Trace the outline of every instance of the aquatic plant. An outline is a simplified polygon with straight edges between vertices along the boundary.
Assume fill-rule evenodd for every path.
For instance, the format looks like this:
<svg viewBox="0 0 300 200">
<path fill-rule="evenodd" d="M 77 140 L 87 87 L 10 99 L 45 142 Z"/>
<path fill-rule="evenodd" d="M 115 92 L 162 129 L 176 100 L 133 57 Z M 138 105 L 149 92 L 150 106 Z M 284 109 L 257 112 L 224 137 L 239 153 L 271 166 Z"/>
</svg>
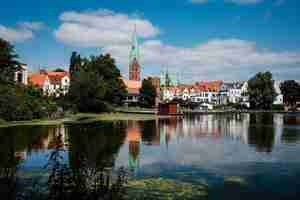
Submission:
<svg viewBox="0 0 300 200">
<path fill-rule="evenodd" d="M 104 200 L 109 199 L 121 199 L 125 192 L 124 185 L 126 182 L 127 173 L 122 167 L 115 173 L 117 174 L 114 178 L 111 168 L 97 167 L 90 167 L 88 163 L 84 157 L 80 157 L 80 163 L 75 170 L 65 163 L 64 162 L 61 153 L 64 149 L 58 145 L 56 149 L 51 153 L 47 167 L 50 172 L 48 181 L 49 195 L 49 199 L 58 200 L 62 199 L 66 200 L 71 199 L 80 199 L 89 200 L 100 199 Z M 59 137 L 57 141 L 61 140 Z"/>
<path fill-rule="evenodd" d="M 196 185 L 189 183 L 170 179 L 160 178 L 147 178 L 145 179 L 128 180 L 127 188 L 127 193 L 125 199 L 137 200 L 142 199 L 157 199 L 155 200 L 163 199 L 161 200 L 169 199 L 175 200 L 202 199 L 206 199 L 208 193 L 207 192 L 208 189 L 206 185 L 202 185 L 200 184 Z"/>
</svg>

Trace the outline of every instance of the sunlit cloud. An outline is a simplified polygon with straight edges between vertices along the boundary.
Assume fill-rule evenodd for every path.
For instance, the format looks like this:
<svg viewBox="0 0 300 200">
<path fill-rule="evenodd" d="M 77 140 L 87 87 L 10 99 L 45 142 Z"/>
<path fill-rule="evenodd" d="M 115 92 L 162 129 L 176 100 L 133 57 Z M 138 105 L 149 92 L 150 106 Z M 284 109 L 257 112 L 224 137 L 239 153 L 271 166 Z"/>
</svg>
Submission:
<svg viewBox="0 0 300 200">
<path fill-rule="evenodd" d="M 139 37 L 144 38 L 150 38 L 160 33 L 159 29 L 153 25 L 150 21 L 137 17 L 136 15 L 130 16 L 126 14 L 118 13 L 109 10 L 105 10 L 101 9 L 103 10 L 80 12 L 73 11 L 65 12 L 59 17 L 62 23 L 58 29 L 54 31 L 55 36 L 58 40 L 62 41 L 67 44 L 75 46 L 92 47 L 104 47 L 108 45 L 115 44 L 129 44 L 135 24 L 138 28 L 138 33 Z"/>
<path fill-rule="evenodd" d="M 30 39 L 34 38 L 34 31 L 40 30 L 40 29 L 44 27 L 44 24 L 41 22 L 19 22 L 17 26 L 18 27 L 8 27 L 0 24 L 0 38 L 2 38 L 11 42 L 21 42 Z"/>
</svg>

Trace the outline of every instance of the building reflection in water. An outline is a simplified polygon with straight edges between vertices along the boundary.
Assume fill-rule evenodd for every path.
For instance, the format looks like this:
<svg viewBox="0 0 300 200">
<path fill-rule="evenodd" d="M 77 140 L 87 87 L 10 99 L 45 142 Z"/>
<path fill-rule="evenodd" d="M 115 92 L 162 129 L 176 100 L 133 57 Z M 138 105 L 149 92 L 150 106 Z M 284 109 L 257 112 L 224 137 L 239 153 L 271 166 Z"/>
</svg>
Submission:
<svg viewBox="0 0 300 200">
<path fill-rule="evenodd" d="M 143 155 L 143 151 L 147 150 L 149 155 L 149 148 L 146 146 L 160 147 L 157 151 L 167 152 L 169 144 L 179 145 L 187 138 L 194 141 L 201 141 L 202 139 L 209 138 L 214 141 L 225 140 L 229 139 L 248 146 L 258 152 L 271 152 L 275 145 L 280 145 L 286 138 L 291 139 L 296 139 L 296 137 L 291 137 L 287 127 L 288 124 L 299 124 L 299 117 L 294 117 L 290 118 L 280 114 L 267 114 L 243 114 L 221 115 L 204 115 L 167 118 L 150 121 L 134 122 L 136 121 L 128 121 L 127 134 L 128 149 L 129 154 L 128 158 L 129 168 L 134 172 L 138 168 Z M 296 134 L 299 141 L 300 137 L 300 133 L 298 133 L 293 129 L 293 134 Z M 164 151 L 160 148 L 165 148 Z M 156 151 L 150 151 L 153 153 Z"/>
<path fill-rule="evenodd" d="M 2 140 L 1 145 L 1 152 L 5 153 L 9 148 L 17 161 L 20 162 L 27 159 L 27 157 L 31 155 L 32 152 L 37 152 L 37 151 L 41 152 L 52 149 L 56 149 L 55 148 L 58 143 L 62 148 L 67 149 L 67 136 L 65 127 L 62 125 L 58 126 L 36 127 L 12 127 L 4 128 L 0 129 L 0 139 Z M 60 141 L 57 141 L 57 137 L 60 133 L 62 136 Z"/>
<path fill-rule="evenodd" d="M 23 127 L 14 127 L 0 128 L 0 192 L 1 196 L 5 196 L 9 199 L 15 199 L 16 191 L 17 177 L 19 166 L 27 160 L 33 153 L 38 152 L 44 151 L 55 148 L 53 145 L 55 143 L 60 145 L 61 147 L 66 148 L 66 143 L 65 130 L 64 126 L 46 126 L 48 127 L 38 126 L 33 127 L 29 126 Z M 59 141 L 55 138 L 60 134 L 63 136 Z"/>
<path fill-rule="evenodd" d="M 138 123 L 133 121 L 128 121 L 127 128 L 127 134 L 126 141 L 128 142 L 129 148 L 129 155 L 128 166 L 131 171 L 135 173 L 139 166 L 140 145 L 141 143 L 141 132 L 140 127 Z"/>
</svg>

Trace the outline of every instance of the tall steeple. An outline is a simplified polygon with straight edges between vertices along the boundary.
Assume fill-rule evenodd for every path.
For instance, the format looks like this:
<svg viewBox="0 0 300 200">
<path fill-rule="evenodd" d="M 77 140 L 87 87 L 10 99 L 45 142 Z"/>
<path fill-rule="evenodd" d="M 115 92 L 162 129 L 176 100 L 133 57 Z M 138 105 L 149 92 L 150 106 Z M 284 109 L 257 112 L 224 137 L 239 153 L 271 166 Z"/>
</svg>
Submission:
<svg viewBox="0 0 300 200">
<path fill-rule="evenodd" d="M 138 41 L 137 33 L 136 29 L 136 25 L 135 25 L 133 34 L 132 39 L 130 52 L 129 63 L 129 80 L 141 81 L 140 80 L 140 71 L 141 71 L 139 62 L 140 56 Z"/>
</svg>

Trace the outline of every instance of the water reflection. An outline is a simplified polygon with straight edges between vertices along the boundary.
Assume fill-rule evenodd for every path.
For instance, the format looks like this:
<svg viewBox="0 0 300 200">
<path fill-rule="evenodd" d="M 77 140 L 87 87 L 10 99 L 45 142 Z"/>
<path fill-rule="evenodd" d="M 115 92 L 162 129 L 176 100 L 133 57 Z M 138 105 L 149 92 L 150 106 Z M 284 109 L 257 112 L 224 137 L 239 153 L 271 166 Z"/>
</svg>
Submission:
<svg viewBox="0 0 300 200">
<path fill-rule="evenodd" d="M 118 122 L 114 123 L 106 123 L 83 127 L 79 126 L 65 127 L 63 125 L 50 127 L 12 127 L 0 129 L 0 139 L 1 143 L 0 150 L 0 193 L 7 199 L 31 199 L 35 196 L 38 199 L 72 199 L 76 198 L 83 199 L 97 199 L 100 197 L 104 199 L 110 199 L 118 196 L 122 189 L 125 177 L 125 173 L 121 170 L 117 169 L 112 174 L 112 169 L 114 165 L 114 159 L 124 141 L 125 135 L 125 129 L 124 124 Z M 36 182 L 43 192 L 36 188 Z"/>
<path fill-rule="evenodd" d="M 231 180 L 249 179 L 256 181 L 253 177 L 262 176 L 267 180 L 274 181 L 271 177 L 277 175 L 282 178 L 287 177 L 297 177 L 300 167 L 298 156 L 300 152 L 300 115 L 267 114 L 203 115 L 167 118 L 150 121 L 130 121 L 73 126 L 33 126 L 0 128 L 0 194 L 14 199 L 17 190 L 22 190 L 26 185 L 27 178 L 46 177 L 50 174 L 49 169 L 43 168 L 49 160 L 49 156 L 59 148 L 63 165 L 68 167 L 77 182 L 89 183 L 97 177 L 104 177 L 104 171 L 109 180 L 118 178 L 112 173 L 120 167 L 126 166 L 134 177 L 155 177 L 165 177 L 171 184 L 173 179 L 193 183 L 197 183 L 205 177 L 208 183 L 218 183 Z"/>
<path fill-rule="evenodd" d="M 276 148 L 282 148 L 282 144 L 287 142 L 294 143 L 299 143 L 300 137 L 299 127 L 290 127 L 291 123 L 286 121 L 289 116 L 278 114 L 267 114 L 255 114 L 251 115 L 247 114 L 225 115 L 204 115 L 188 117 L 173 118 L 169 118 L 151 121 L 136 122 L 132 121 L 127 122 L 127 135 L 126 144 L 121 147 L 117 161 L 117 165 L 126 165 L 138 176 L 138 171 L 143 175 L 148 174 L 157 175 L 163 170 L 171 170 L 176 166 L 204 166 L 209 167 L 218 163 L 253 162 L 251 161 L 261 162 L 267 160 L 278 159 L 276 153 L 268 157 L 264 154 L 256 154 L 259 153 L 271 153 Z M 291 116 L 297 120 L 300 116 Z"/>
</svg>

